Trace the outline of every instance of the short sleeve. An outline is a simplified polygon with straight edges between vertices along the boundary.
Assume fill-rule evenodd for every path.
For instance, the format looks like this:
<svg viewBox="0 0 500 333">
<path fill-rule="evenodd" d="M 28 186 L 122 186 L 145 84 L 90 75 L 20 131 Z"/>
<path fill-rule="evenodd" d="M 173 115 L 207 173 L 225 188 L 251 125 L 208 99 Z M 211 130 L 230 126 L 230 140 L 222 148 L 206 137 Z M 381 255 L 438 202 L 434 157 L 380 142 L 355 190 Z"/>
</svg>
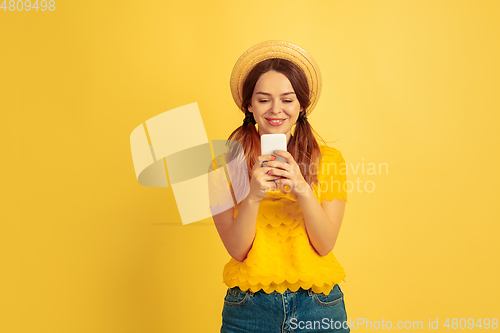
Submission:
<svg viewBox="0 0 500 333">
<path fill-rule="evenodd" d="M 346 163 L 340 151 L 334 148 L 326 146 L 320 146 L 321 154 L 322 155 L 318 169 L 318 175 L 317 177 L 318 183 L 314 185 L 317 192 L 318 199 L 321 203 L 323 200 L 332 201 L 337 198 L 340 201 L 345 200 L 347 203 L 347 180 L 346 174 L 347 172 Z"/>
<path fill-rule="evenodd" d="M 209 168 L 208 178 L 209 188 L 210 208 L 213 216 L 221 212 L 229 209 L 235 206 L 235 202 L 239 203 L 245 199 L 249 192 L 250 186 L 247 165 L 244 155 L 241 150 L 241 153 L 228 160 L 227 154 L 225 153 L 215 158 Z M 217 169 L 213 168 L 216 164 Z"/>
<path fill-rule="evenodd" d="M 224 156 L 220 156 L 212 161 L 214 162 L 209 166 L 208 175 L 209 199 L 210 204 L 210 208 L 212 216 L 216 215 L 235 206 L 234 204 L 228 181 L 227 176 L 223 167 L 215 169 L 213 164 L 220 165 L 220 161 L 224 160 Z"/>
</svg>

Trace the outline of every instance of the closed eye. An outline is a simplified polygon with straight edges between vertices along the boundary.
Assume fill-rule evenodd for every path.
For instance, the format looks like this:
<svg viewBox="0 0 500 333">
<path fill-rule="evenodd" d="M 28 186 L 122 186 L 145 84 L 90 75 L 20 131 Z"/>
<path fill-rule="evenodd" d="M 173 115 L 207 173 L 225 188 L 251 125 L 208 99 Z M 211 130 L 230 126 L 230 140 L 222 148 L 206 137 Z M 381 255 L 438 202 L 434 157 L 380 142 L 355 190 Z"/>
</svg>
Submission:
<svg viewBox="0 0 500 333">
<path fill-rule="evenodd" d="M 267 99 L 262 99 L 264 100 L 259 100 L 260 103 L 265 103 L 270 101 Z M 283 100 L 284 103 L 291 103 L 294 101 L 292 100 Z"/>
</svg>

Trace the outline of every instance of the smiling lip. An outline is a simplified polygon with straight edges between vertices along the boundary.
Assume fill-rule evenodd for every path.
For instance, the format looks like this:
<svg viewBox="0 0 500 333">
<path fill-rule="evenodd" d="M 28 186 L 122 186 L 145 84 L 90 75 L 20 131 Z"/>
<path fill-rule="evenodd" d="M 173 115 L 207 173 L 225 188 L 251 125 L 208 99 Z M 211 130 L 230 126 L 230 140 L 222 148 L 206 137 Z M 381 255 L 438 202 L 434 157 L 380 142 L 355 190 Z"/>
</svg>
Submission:
<svg viewBox="0 0 500 333">
<path fill-rule="evenodd" d="M 278 126 L 282 125 L 285 120 L 286 122 L 286 119 L 278 118 L 265 118 L 271 126 Z"/>
</svg>

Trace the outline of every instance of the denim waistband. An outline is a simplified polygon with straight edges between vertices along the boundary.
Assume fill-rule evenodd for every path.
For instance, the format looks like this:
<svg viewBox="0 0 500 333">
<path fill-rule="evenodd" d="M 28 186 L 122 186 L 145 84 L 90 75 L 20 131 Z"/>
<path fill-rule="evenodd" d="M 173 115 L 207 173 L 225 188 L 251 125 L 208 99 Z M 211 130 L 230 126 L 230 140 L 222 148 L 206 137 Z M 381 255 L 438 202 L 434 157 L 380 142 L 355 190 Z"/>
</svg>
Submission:
<svg viewBox="0 0 500 333">
<path fill-rule="evenodd" d="M 315 293 L 312 290 L 312 288 L 308 289 L 303 289 L 302 287 L 298 287 L 300 288 L 296 291 L 295 292 L 290 290 L 291 289 L 287 289 L 283 292 L 282 293 L 275 291 L 269 294 L 297 294 L 306 293 L 310 296 Z M 249 290 L 251 289 L 247 290 L 250 294 L 250 296 L 253 296 L 255 294 L 268 294 L 263 289 L 261 289 L 256 292 L 252 292 Z M 229 289 L 235 289 L 240 291 L 247 292 L 242 290 L 237 286 L 234 287 Z"/>
</svg>

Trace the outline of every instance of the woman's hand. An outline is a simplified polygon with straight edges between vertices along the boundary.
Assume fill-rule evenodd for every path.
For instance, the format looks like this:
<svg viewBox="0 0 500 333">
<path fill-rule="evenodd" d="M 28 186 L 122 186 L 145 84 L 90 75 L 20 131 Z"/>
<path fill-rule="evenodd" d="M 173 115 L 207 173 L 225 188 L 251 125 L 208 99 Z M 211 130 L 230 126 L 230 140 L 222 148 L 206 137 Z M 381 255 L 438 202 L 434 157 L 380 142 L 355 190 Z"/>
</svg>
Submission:
<svg viewBox="0 0 500 333">
<path fill-rule="evenodd" d="M 281 177 L 270 175 L 272 167 L 267 164 L 272 162 L 277 158 L 272 155 L 260 155 L 257 159 L 252 169 L 252 174 L 250 188 L 249 198 L 256 201 L 261 201 L 266 195 L 268 191 L 277 190 L 277 185 L 275 181 Z"/>
<path fill-rule="evenodd" d="M 279 188 L 285 193 L 292 192 L 292 195 L 298 197 L 305 196 L 310 188 L 308 184 L 303 177 L 299 167 L 289 152 L 280 150 L 276 150 L 274 154 L 285 158 L 287 162 L 273 161 L 268 162 L 266 166 L 272 166 L 270 176 L 278 176 L 280 177 L 276 182 Z"/>
</svg>

